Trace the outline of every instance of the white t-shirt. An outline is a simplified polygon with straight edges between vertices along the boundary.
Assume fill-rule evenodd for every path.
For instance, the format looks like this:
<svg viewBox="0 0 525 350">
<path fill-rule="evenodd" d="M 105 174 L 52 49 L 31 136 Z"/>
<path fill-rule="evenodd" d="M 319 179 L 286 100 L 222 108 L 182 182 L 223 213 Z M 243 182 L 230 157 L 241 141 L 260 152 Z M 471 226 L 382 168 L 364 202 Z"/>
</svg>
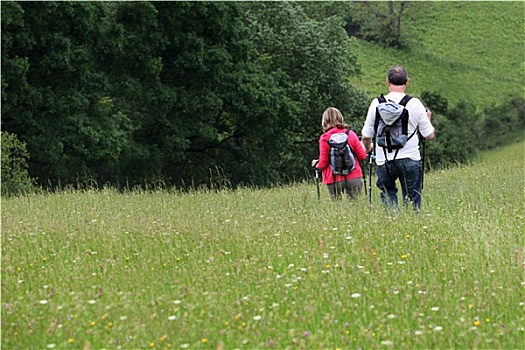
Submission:
<svg viewBox="0 0 525 350">
<path fill-rule="evenodd" d="M 409 111 L 408 134 L 409 138 L 419 127 L 419 131 L 423 137 L 428 137 L 434 132 L 434 128 L 428 118 L 425 107 L 418 98 L 413 97 L 407 104 L 405 108 Z M 405 146 L 399 150 L 396 159 L 400 159 L 409 158 L 415 160 L 421 160 L 419 149 L 419 139 L 417 133 L 407 141 Z M 380 102 L 375 98 L 370 104 L 364 126 L 362 130 L 362 137 L 374 138 L 374 124 L 376 116 L 376 108 Z M 385 151 L 389 161 L 393 160 L 396 150 L 389 154 L 386 148 L 384 152 L 382 147 L 376 145 L 376 164 L 381 165 L 385 163 Z M 395 92 L 391 92 L 385 96 L 386 100 L 390 100 L 398 104 L 406 93 Z"/>
</svg>

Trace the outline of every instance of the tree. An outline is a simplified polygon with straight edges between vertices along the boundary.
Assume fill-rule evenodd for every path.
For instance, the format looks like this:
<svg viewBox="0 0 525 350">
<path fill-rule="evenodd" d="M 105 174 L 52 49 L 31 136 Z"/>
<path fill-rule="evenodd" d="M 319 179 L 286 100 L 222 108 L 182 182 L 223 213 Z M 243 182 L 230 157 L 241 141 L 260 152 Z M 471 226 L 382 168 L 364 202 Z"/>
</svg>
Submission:
<svg viewBox="0 0 525 350">
<path fill-rule="evenodd" d="M 43 183 L 73 183 L 93 177 L 107 178 L 118 165 L 119 154 L 126 144 L 130 127 L 128 118 L 111 107 L 111 98 L 107 97 L 107 82 L 103 74 L 96 67 L 97 58 L 94 49 L 103 35 L 107 8 L 106 3 L 74 2 L 11 2 L 2 4 L 2 112 L 2 128 L 17 135 L 26 144 L 31 155 L 29 172 Z"/>
<path fill-rule="evenodd" d="M 323 111 L 330 106 L 338 107 L 352 126 L 365 115 L 367 100 L 363 94 L 350 84 L 349 78 L 359 72 L 356 53 L 352 46 L 353 42 L 345 33 L 340 18 L 333 17 L 320 21 L 310 19 L 306 16 L 301 3 L 279 2 L 248 2 L 243 4 L 245 11 L 245 22 L 250 30 L 250 41 L 255 44 L 250 54 L 252 62 L 269 74 L 280 74 L 279 82 L 289 98 L 297 106 L 297 121 L 289 121 L 293 126 L 288 147 L 280 155 L 282 162 L 280 169 L 282 174 L 287 174 L 291 180 L 304 178 L 309 159 L 317 155 L 318 149 L 317 141 L 321 131 L 320 122 Z"/>
<path fill-rule="evenodd" d="M 129 119 L 130 130 L 126 146 L 122 150 L 120 157 L 118 178 L 122 182 L 132 186 L 154 181 L 163 178 L 163 167 L 164 155 L 163 144 L 167 138 L 174 137 L 177 133 L 169 134 L 172 130 L 168 126 L 167 115 L 175 97 L 171 91 L 162 83 L 161 76 L 164 65 L 162 55 L 168 42 L 165 34 L 159 24 L 159 13 L 152 2 L 118 2 L 111 3 L 107 26 L 97 46 L 98 69 L 102 71 L 108 83 L 108 95 L 114 108 Z M 172 149 L 171 153 L 176 153 L 177 149 Z"/>
<path fill-rule="evenodd" d="M 439 93 L 427 91 L 421 92 L 421 100 L 424 104 L 426 106 L 434 113 L 446 114 L 448 107 L 448 100 L 441 96 Z"/>
<path fill-rule="evenodd" d="M 144 176 L 180 186 L 214 185 L 213 182 L 226 182 L 233 185 L 244 184 L 267 184 L 278 179 L 271 151 L 282 144 L 287 127 L 279 118 L 292 116 L 289 100 L 277 85 L 275 76 L 262 71 L 249 62 L 248 50 L 251 44 L 246 40 L 246 29 L 241 21 L 240 7 L 235 3 L 191 2 L 123 2 L 112 6 L 112 22 L 109 26 L 104 49 L 100 54 L 103 69 L 108 77 L 115 106 L 129 116 L 134 127 L 131 144 L 122 159 L 123 175 L 128 183 L 137 184 L 144 183 Z"/>
<path fill-rule="evenodd" d="M 241 20 L 241 9 L 237 3 L 160 3 L 154 3 L 159 12 L 159 20 L 169 43 L 162 55 L 163 64 L 162 81 L 170 90 L 175 98 L 167 116 L 167 129 L 173 137 L 167 137 L 165 166 L 166 172 L 172 175 L 177 183 L 190 180 L 195 183 L 210 183 L 210 173 L 219 173 L 219 180 L 231 181 L 232 185 L 243 184 L 267 185 L 278 180 L 273 154 L 281 147 L 286 138 L 289 127 L 283 120 L 293 120 L 292 109 L 287 97 L 276 84 L 278 77 L 263 71 L 249 62 L 250 42 L 246 40 L 247 32 Z"/>
<path fill-rule="evenodd" d="M 9 196 L 36 191 L 36 179 L 30 177 L 28 173 L 28 166 L 27 161 L 29 158 L 25 143 L 19 141 L 16 135 L 1 131 L 1 192 L 2 196 Z"/>
<path fill-rule="evenodd" d="M 352 17 L 353 21 L 359 29 L 354 32 L 358 36 L 370 41 L 381 43 L 388 47 L 406 48 L 408 43 L 403 40 L 403 20 L 406 14 L 406 10 L 415 5 L 408 1 L 397 1 L 389 0 L 384 2 L 366 1 L 360 1 L 354 2 L 354 9 L 355 13 Z"/>
</svg>

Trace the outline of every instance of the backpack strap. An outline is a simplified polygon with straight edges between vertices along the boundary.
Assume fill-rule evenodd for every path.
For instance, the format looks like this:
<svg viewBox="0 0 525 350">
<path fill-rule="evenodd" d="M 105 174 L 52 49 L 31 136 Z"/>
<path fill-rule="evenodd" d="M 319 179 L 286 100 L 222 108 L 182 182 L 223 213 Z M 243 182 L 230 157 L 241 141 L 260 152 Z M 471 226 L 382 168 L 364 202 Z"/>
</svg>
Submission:
<svg viewBox="0 0 525 350">
<path fill-rule="evenodd" d="M 404 106 L 405 108 L 406 106 L 406 105 L 411 98 L 412 100 L 412 96 L 406 95 L 405 95 L 399 104 Z M 404 133 L 406 130 L 406 134 L 408 134 L 408 118 L 409 120 L 408 110 L 407 112 L 406 123 L 403 119 L 403 125 L 402 125 Z M 418 130 L 417 129 L 407 138 L 407 142 L 416 134 Z"/>
<path fill-rule="evenodd" d="M 405 107 L 405 110 L 403 112 L 403 119 L 401 119 L 401 127 L 403 131 L 403 134 L 407 134 L 408 136 L 408 120 L 409 116 L 407 108 L 406 110 L 406 106 L 408 102 L 413 97 L 411 96 L 405 95 L 399 102 L 400 105 L 404 107 Z"/>
<path fill-rule="evenodd" d="M 347 136 L 347 142 L 350 152 L 354 153 L 352 148 L 349 142 L 349 136 L 348 138 L 350 130 L 348 127 L 345 132 L 345 133 Z M 345 177 L 345 188 L 346 186 L 347 178 L 348 174 L 346 174 Z M 334 185 L 335 183 L 335 178 L 334 180 Z M 355 155 L 354 156 L 355 158 Z"/>
<path fill-rule="evenodd" d="M 400 100 L 399 104 L 404 106 L 405 108 L 406 106 L 406 105 L 410 100 L 411 98 L 412 100 L 412 96 L 406 95 Z"/>
</svg>

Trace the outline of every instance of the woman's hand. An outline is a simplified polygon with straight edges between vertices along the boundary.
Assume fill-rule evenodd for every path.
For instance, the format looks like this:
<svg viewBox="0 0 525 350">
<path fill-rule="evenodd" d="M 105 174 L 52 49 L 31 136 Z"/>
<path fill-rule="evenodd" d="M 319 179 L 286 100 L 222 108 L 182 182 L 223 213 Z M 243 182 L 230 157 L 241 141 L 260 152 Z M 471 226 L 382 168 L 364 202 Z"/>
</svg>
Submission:
<svg viewBox="0 0 525 350">
<path fill-rule="evenodd" d="M 313 159 L 311 163 L 311 166 L 315 168 L 318 163 L 319 160 L 317 159 Z"/>
</svg>

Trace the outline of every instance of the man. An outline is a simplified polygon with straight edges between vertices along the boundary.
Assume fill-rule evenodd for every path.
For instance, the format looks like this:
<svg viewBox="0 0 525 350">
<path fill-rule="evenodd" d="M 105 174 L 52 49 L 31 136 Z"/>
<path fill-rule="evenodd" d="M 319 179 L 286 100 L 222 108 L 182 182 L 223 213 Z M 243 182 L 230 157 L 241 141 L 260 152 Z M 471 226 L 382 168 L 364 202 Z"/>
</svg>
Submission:
<svg viewBox="0 0 525 350">
<path fill-rule="evenodd" d="M 375 152 L 377 168 L 377 186 L 381 191 L 381 201 L 396 210 L 398 203 L 396 181 L 399 179 L 401 185 L 404 204 L 412 203 L 415 210 L 419 210 L 421 204 L 422 174 L 421 155 L 420 157 L 418 130 L 423 138 L 429 140 L 434 138 L 435 130 L 431 123 L 431 111 L 425 108 L 419 99 L 411 98 L 405 106 L 409 113 L 408 130 L 408 142 L 398 151 L 390 152 L 385 148 L 375 145 Z M 388 101 L 398 103 L 403 99 L 409 79 L 406 70 L 402 67 L 397 65 L 389 69 L 386 80 L 389 92 L 385 97 Z M 367 153 L 373 149 L 372 140 L 375 136 L 375 129 L 376 109 L 380 101 L 376 98 L 370 104 L 364 126 L 362 130 L 362 141 Z"/>
</svg>

